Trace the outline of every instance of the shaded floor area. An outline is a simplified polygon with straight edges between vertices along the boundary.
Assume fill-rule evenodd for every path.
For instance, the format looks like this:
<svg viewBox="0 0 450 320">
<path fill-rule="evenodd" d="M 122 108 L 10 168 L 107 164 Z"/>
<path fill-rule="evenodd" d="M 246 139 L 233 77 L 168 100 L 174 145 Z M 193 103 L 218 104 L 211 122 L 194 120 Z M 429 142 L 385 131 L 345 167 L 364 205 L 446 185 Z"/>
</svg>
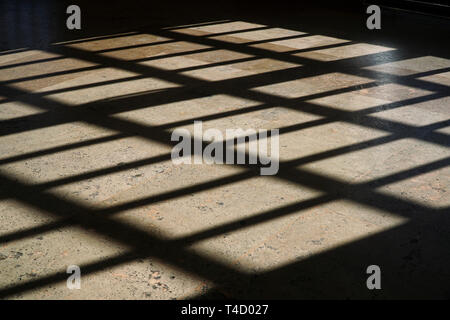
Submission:
<svg viewBox="0 0 450 320">
<path fill-rule="evenodd" d="M 331 20 L 326 25 L 308 12 L 276 17 L 243 13 L 225 16 L 204 17 L 195 22 L 139 27 L 49 44 L 28 46 L 26 42 L 8 46 L 0 55 L 0 294 L 1 298 L 88 299 L 281 298 L 450 298 L 449 170 L 450 60 L 445 42 L 429 45 L 439 33 L 421 38 L 426 47 L 405 36 L 366 33 L 363 16 L 341 12 L 335 19 L 355 18 L 338 30 Z M 204 128 L 280 129 L 280 170 L 276 176 L 260 176 L 258 165 L 174 165 L 171 160 L 171 131 L 182 127 L 192 132 L 194 120 L 202 120 Z M 373 264 L 381 266 L 382 291 L 366 289 L 366 268 Z M 70 291 L 66 286 L 66 267 L 77 264 L 81 269 L 82 289 Z M 406 19 L 399 17 L 385 21 L 388 31 Z M 418 18 L 428 22 L 423 29 L 434 27 L 432 18 Z"/>
</svg>

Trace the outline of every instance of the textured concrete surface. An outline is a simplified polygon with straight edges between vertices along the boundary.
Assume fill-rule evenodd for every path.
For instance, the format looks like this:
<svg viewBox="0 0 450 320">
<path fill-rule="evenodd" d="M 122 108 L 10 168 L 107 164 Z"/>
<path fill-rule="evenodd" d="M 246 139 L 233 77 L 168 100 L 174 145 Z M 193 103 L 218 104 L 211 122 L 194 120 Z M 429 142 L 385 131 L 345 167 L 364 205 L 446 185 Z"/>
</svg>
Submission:
<svg viewBox="0 0 450 320">
<path fill-rule="evenodd" d="M 255 298 L 450 298 L 449 171 L 450 59 L 440 54 L 435 55 L 398 48 L 393 44 L 375 44 L 325 33 L 315 34 L 301 28 L 231 20 L 190 26 L 127 33 L 58 44 L 44 48 L 2 53 L 0 60 L 0 297 L 12 299 L 110 299 Z M 203 120 L 204 128 L 280 129 L 280 172 L 275 176 L 260 176 L 251 167 L 227 165 L 172 165 L 170 132 L 177 128 L 193 129 L 193 120 Z M 366 268 L 375 263 L 382 271 L 382 290 L 371 291 L 366 288 Z M 82 273 L 80 290 L 69 290 L 66 285 L 68 265 L 79 265 Z"/>
</svg>

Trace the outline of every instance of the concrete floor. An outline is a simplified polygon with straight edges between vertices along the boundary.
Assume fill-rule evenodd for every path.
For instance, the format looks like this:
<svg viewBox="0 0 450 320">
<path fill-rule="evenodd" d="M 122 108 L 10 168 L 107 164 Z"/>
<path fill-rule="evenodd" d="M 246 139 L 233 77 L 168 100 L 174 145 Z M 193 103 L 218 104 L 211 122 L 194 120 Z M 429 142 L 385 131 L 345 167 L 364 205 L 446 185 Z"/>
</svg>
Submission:
<svg viewBox="0 0 450 320">
<path fill-rule="evenodd" d="M 336 37 L 330 24 L 329 32 L 313 33 L 306 28 L 234 19 L 225 19 L 184 27 L 172 27 L 110 35 L 35 48 L 0 53 L 0 297 L 11 299 L 172 299 L 201 298 L 450 298 L 449 169 L 450 59 L 441 54 L 427 54 L 382 43 L 365 42 L 351 37 Z M 261 176 L 251 167 L 228 165 L 172 165 L 170 133 L 177 128 L 193 129 L 193 120 L 203 120 L 204 128 L 280 129 L 280 172 L 275 176 Z M 66 267 L 75 264 L 81 267 L 81 290 L 71 290 L 66 287 Z M 380 265 L 382 290 L 368 290 L 366 268 L 371 264 Z"/>
</svg>

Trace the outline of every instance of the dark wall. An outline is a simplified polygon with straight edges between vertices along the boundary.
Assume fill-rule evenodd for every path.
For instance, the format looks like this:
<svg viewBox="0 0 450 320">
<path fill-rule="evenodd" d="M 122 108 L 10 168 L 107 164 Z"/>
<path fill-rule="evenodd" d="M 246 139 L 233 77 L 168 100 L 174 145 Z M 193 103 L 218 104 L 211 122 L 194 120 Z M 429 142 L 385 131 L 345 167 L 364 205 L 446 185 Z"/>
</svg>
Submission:
<svg viewBox="0 0 450 320">
<path fill-rule="evenodd" d="M 317 31 L 333 29 L 342 34 L 360 32 L 362 38 L 372 39 L 374 33 L 367 33 L 365 22 L 367 15 L 365 11 L 368 4 L 375 1 L 351 0 L 341 1 L 319 0 L 283 0 L 261 1 L 230 0 L 224 1 L 201 0 L 185 1 L 163 0 L 88 0 L 42 0 L 38 1 L 28 0 L 1 0 L 0 5 L 0 49 L 5 50 L 26 47 L 44 47 L 53 42 L 136 30 L 142 28 L 154 28 L 195 23 L 225 19 L 261 21 L 268 18 L 272 22 L 277 20 L 284 25 L 292 24 L 297 26 L 302 23 L 313 24 Z M 429 19 L 415 20 L 416 17 L 397 13 L 383 9 L 383 34 L 399 32 L 406 34 L 413 32 L 417 35 L 423 34 L 427 38 L 434 33 L 445 32 L 449 29 L 440 32 L 441 23 Z M 67 31 L 66 26 L 66 7 L 71 4 L 78 4 L 82 10 L 82 30 Z M 403 36 L 393 35 L 394 39 L 399 39 Z M 396 0 L 379 0 L 392 3 Z"/>
</svg>

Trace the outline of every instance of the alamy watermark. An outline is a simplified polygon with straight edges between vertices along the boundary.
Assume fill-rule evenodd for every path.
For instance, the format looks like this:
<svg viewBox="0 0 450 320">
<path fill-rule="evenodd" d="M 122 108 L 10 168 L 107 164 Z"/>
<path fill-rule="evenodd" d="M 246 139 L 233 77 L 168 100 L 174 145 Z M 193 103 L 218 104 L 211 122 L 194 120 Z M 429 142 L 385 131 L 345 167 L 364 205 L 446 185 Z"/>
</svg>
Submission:
<svg viewBox="0 0 450 320">
<path fill-rule="evenodd" d="M 366 23 L 367 28 L 371 30 L 376 29 L 381 29 L 381 10 L 379 6 L 375 5 L 371 5 L 367 7 L 366 12 L 368 14 L 372 14 L 367 18 Z"/>
<path fill-rule="evenodd" d="M 172 133 L 171 140 L 180 142 L 173 147 L 171 154 L 171 159 L 174 164 L 224 164 L 261 164 L 260 175 L 273 175 L 277 174 L 279 167 L 279 129 L 273 129 L 269 130 L 265 129 L 226 129 L 224 134 L 220 130 L 213 128 L 209 128 L 203 132 L 203 128 L 202 121 L 194 121 L 194 126 L 193 139 L 190 131 L 186 129 L 175 129 Z M 270 156 L 268 148 L 270 144 Z"/>
<path fill-rule="evenodd" d="M 366 285 L 369 290 L 380 289 L 381 289 L 381 270 L 379 266 L 377 265 L 371 265 L 367 267 L 366 272 L 366 273 L 371 275 L 367 278 Z"/>
<path fill-rule="evenodd" d="M 66 13 L 71 15 L 66 19 L 66 25 L 69 30 L 77 29 L 81 29 L 81 10 L 79 6 L 77 5 L 71 5 L 67 7 L 66 12 Z"/>
<path fill-rule="evenodd" d="M 79 266 L 75 265 L 71 265 L 67 267 L 66 273 L 71 274 L 68 278 L 66 284 L 68 289 L 81 289 L 81 271 Z"/>
</svg>

